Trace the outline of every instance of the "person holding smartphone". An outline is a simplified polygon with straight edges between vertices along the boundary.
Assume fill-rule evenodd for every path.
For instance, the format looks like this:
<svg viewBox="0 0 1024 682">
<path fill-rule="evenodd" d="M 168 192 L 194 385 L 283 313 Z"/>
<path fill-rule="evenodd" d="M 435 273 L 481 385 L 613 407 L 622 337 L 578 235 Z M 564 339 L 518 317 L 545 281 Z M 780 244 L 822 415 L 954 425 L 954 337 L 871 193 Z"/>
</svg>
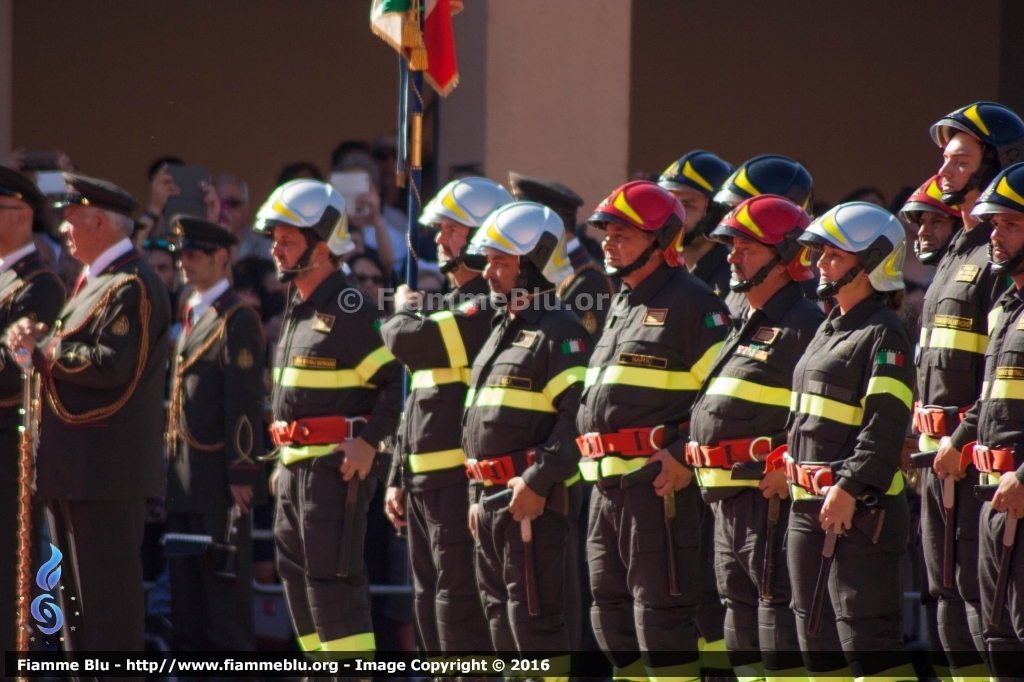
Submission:
<svg viewBox="0 0 1024 682">
<path fill-rule="evenodd" d="M 405 232 L 404 215 L 401 215 L 400 225 L 391 225 L 385 220 L 380 197 L 380 171 L 371 156 L 361 152 L 353 152 L 343 157 L 331 179 L 332 183 L 353 206 L 348 217 L 352 226 L 360 228 L 366 248 L 374 250 L 379 260 L 388 272 L 403 265 L 408 255 Z M 363 177 L 353 177 L 358 171 Z"/>
</svg>

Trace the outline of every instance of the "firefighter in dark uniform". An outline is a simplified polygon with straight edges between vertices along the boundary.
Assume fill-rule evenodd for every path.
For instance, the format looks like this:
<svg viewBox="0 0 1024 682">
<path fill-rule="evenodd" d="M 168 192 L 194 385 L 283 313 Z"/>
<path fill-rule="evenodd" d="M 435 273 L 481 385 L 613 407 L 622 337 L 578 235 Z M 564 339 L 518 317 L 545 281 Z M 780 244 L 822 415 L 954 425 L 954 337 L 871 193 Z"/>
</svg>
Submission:
<svg viewBox="0 0 1024 682">
<path fill-rule="evenodd" d="M 422 296 L 403 285 L 396 294 L 396 312 L 380 326 L 385 345 L 411 372 L 411 384 L 400 434 L 402 446 L 398 466 L 393 468 L 386 499 L 386 510 L 395 527 L 408 526 L 417 624 L 426 653 L 491 650 L 488 625 L 483 612 L 474 572 L 474 541 L 468 526 L 468 483 L 460 429 L 452 426 L 460 423 L 472 361 L 491 332 L 487 284 L 479 270 L 467 267 L 464 252 L 473 234 L 493 210 L 512 201 L 511 195 L 500 185 L 486 178 L 472 177 L 451 181 L 428 205 L 419 222 L 437 227 L 438 261 L 453 287 L 444 297 L 439 310 L 423 311 Z"/>
<path fill-rule="evenodd" d="M 120 188 L 101 180 L 65 172 L 64 231 L 72 256 L 86 265 L 72 295 L 45 336 L 41 327 L 24 318 L 7 330 L 7 347 L 31 350 L 45 390 L 41 418 L 36 480 L 38 496 L 47 500 L 54 543 L 63 555 L 62 605 L 65 649 L 140 651 L 143 647 L 144 598 L 140 555 L 144 526 L 145 498 L 163 495 L 163 405 L 170 322 L 169 300 L 161 282 L 129 240 L 135 225 L 130 217 L 138 202 Z"/>
<path fill-rule="evenodd" d="M 1024 401 L 1024 298 L 1021 294 L 1024 275 L 1024 163 L 1017 163 L 1000 172 L 976 202 L 971 216 L 991 223 L 992 275 L 1012 278 L 1012 284 L 997 302 L 992 314 L 981 395 L 950 437 L 942 440 L 938 457 L 956 460 L 956 454 L 966 451 L 979 473 L 979 484 L 999 486 L 995 495 L 980 510 L 978 566 L 983 634 L 993 679 L 1021 679 L 1021 655 L 1024 650 L 1024 598 L 1024 581 L 1019 560 L 1022 532 L 1016 521 L 1024 516 Z M 937 474 L 965 481 L 971 477 L 961 469 L 954 469 L 952 475 L 943 471 Z"/>
<path fill-rule="evenodd" d="M 567 241 L 566 248 L 573 271 L 558 287 L 558 296 L 576 312 L 594 343 L 599 341 L 613 293 L 612 283 L 603 270 L 602 266 L 591 257 L 575 235 L 578 209 L 584 202 L 580 196 L 561 183 L 541 178 L 524 176 L 514 172 L 509 172 L 509 181 L 512 193 L 516 200 L 532 201 L 547 206 L 563 219 Z"/>
<path fill-rule="evenodd" d="M 280 280 L 293 283 L 274 361 L 272 403 L 274 418 L 270 433 L 277 448 L 275 533 L 278 572 L 283 582 L 292 622 L 302 650 L 335 657 L 338 652 L 374 651 L 375 643 L 370 615 L 370 594 L 363 554 L 367 509 L 376 483 L 368 476 L 382 441 L 396 431 L 401 404 L 401 368 L 382 342 L 376 323 L 377 306 L 350 285 L 340 267 L 340 257 L 356 248 L 349 235 L 343 197 L 327 183 L 302 178 L 277 187 L 257 214 L 256 230 L 273 235 L 272 253 Z"/>
<path fill-rule="evenodd" d="M 263 454 L 264 340 L 260 316 L 231 289 L 227 276 L 230 249 L 238 240 L 220 225 L 180 215 L 172 220 L 183 282 L 193 287 L 172 365 L 172 388 L 166 436 L 168 451 L 167 532 L 210 536 L 214 543 L 236 547 L 233 556 L 225 560 L 225 551 L 208 549 L 204 554 L 169 558 L 174 650 L 254 651 L 255 645 L 252 585 L 252 544 L 249 512 L 254 506 L 266 503 L 266 485 L 259 459 Z"/>
<path fill-rule="evenodd" d="M 714 202 L 733 208 L 746 199 L 763 194 L 772 194 L 785 197 L 809 213 L 813 199 L 813 181 L 811 175 L 803 165 L 787 157 L 778 155 L 761 155 L 746 161 L 727 179 L 713 198 Z M 747 305 L 745 297 L 736 292 L 730 292 L 725 299 L 733 317 L 738 319 L 746 315 Z M 830 302 L 821 299 L 816 295 L 813 279 L 802 284 L 806 296 L 827 314 L 831 308 Z"/>
<path fill-rule="evenodd" d="M 679 199 L 686 215 L 681 254 L 690 272 L 723 298 L 729 293 L 730 268 L 727 262 L 728 247 L 709 238 L 710 233 L 729 210 L 729 206 L 714 200 L 714 196 L 721 188 L 723 183 L 734 171 L 733 166 L 712 153 L 696 149 L 684 155 L 668 167 L 658 179 L 658 185 L 669 191 Z"/>
<path fill-rule="evenodd" d="M 823 252 L 818 262 L 821 272 L 820 295 L 835 298 L 839 306 L 832 310 L 794 370 L 786 463 L 792 500 L 787 551 L 800 646 L 809 675 L 834 674 L 848 666 L 856 677 L 875 676 L 894 681 L 917 679 L 903 646 L 900 561 L 905 552 L 909 526 L 909 513 L 900 459 L 911 415 L 913 374 L 911 341 L 897 310 L 903 298 L 902 262 L 905 256 L 905 230 L 895 217 L 872 203 L 854 202 L 839 205 L 814 221 L 799 241 Z"/>
<path fill-rule="evenodd" d="M 587 551 L 594 599 L 592 622 L 596 638 L 615 668 L 615 679 L 671 676 L 683 680 L 699 680 L 701 667 L 696 620 L 700 598 L 699 570 L 700 522 L 699 492 L 684 458 L 691 404 L 730 328 L 725 305 L 706 285 L 683 268 L 679 248 L 685 217 L 678 199 L 652 182 L 634 181 L 619 188 L 599 206 L 589 221 L 607 231 L 603 246 L 609 272 L 624 282 L 612 305 L 604 334 L 591 359 L 579 419 L 582 476 L 597 483 L 591 503 Z M 649 478 L 623 488 L 623 474 L 639 470 L 650 462 Z"/>
<path fill-rule="evenodd" d="M 65 293 L 61 279 L 47 267 L 37 251 L 32 239 L 33 219 L 43 210 L 45 199 L 32 181 L 15 170 L 0 165 L 0 326 L 5 330 L 16 320 L 27 318 L 51 326 L 64 303 Z M 21 370 L 9 348 L 0 345 L 0 505 L 0 555 L 7 557 L 0 568 L 0 592 L 4 616 L 0 633 L 0 651 L 16 650 L 16 610 L 17 600 L 16 575 L 18 550 L 19 502 L 19 429 L 23 419 L 19 412 L 23 399 L 23 382 Z M 38 537 L 45 515 L 41 501 L 33 501 L 31 518 L 33 537 Z M 39 548 L 34 546 L 31 551 L 34 559 L 40 555 Z"/>
<path fill-rule="evenodd" d="M 802 668 L 783 543 L 790 510 L 784 468 L 764 465 L 769 453 L 785 442 L 793 369 L 825 317 L 804 295 L 798 283 L 813 278 L 808 249 L 796 241 L 811 220 L 800 207 L 779 196 L 761 195 L 740 203 L 710 235 L 729 245 L 733 273 L 729 288 L 744 295 L 750 304 L 748 318 L 734 321 L 733 329 L 703 383 L 692 410 L 688 462 L 694 467 L 704 500 L 715 507 L 717 587 L 728 607 L 724 637 L 737 678 L 785 677 Z M 772 536 L 771 550 L 767 550 L 768 534 Z"/>
<path fill-rule="evenodd" d="M 1003 106 L 990 103 L 977 103 L 951 113 L 932 127 L 933 138 L 943 149 L 944 162 L 931 193 L 918 194 L 922 208 L 940 190 L 939 205 L 956 213 L 956 221 L 962 225 L 945 249 L 925 298 L 918 360 L 919 404 L 915 411 L 915 426 L 921 434 L 920 450 L 933 450 L 957 428 L 961 414 L 967 411 L 981 393 L 989 327 L 988 313 L 1006 287 L 1006 279 L 989 270 L 989 241 L 992 225 L 970 214 L 977 198 L 1001 167 L 1024 153 L 1024 121 Z M 973 494 L 979 472 L 955 455 L 952 460 L 944 458 L 934 465 L 940 475 L 965 472 L 959 482 L 946 482 L 927 469 L 922 472 L 923 509 L 921 530 L 931 593 L 939 600 L 938 619 L 940 638 L 954 677 L 989 677 L 981 656 L 984 651 L 977 570 L 978 522 L 982 504 Z M 956 531 L 952 557 L 955 575 L 944 576 L 945 533 L 944 486 L 952 486 Z"/>
<path fill-rule="evenodd" d="M 554 283 L 570 273 L 561 218 L 548 208 L 532 202 L 513 202 L 493 212 L 473 238 L 469 253 L 486 256 L 488 262 L 483 274 L 490 288 L 492 305 L 504 309 L 494 316 L 493 330 L 474 361 L 463 420 L 463 446 L 475 492 L 490 495 L 506 487 L 512 490 L 508 506 L 476 502 L 469 513 L 477 542 L 477 579 L 495 650 L 564 652 L 554 658 L 544 676 L 567 677 L 570 636 L 567 609 L 580 598 L 565 595 L 574 586 L 565 574 L 577 565 L 575 558 L 569 557 L 572 520 L 580 513 L 575 420 L 592 341 L 577 317 L 553 293 Z"/>
</svg>

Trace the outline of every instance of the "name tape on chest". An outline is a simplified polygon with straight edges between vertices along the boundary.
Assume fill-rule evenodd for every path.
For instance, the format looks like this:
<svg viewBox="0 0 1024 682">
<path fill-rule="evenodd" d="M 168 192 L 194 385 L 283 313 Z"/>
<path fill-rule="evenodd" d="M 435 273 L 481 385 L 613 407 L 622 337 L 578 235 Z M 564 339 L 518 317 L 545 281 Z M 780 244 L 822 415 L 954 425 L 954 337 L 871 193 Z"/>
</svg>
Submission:
<svg viewBox="0 0 1024 682">
<path fill-rule="evenodd" d="M 493 387 L 513 388 L 523 390 L 532 390 L 532 379 L 525 377 L 519 377 L 507 375 L 490 375 L 487 380 L 487 385 Z"/>
<path fill-rule="evenodd" d="M 513 346 L 530 349 L 535 345 L 538 336 L 538 332 L 525 330 L 521 330 L 516 338 L 511 345 Z"/>
<path fill-rule="evenodd" d="M 297 356 L 292 356 L 290 365 L 297 368 L 307 369 L 334 370 L 337 366 L 337 361 L 335 358 L 321 357 Z"/>
<path fill-rule="evenodd" d="M 646 312 L 642 321 L 643 326 L 664 326 L 667 318 L 668 310 L 667 308 L 663 309 L 648 309 Z"/>
<path fill-rule="evenodd" d="M 316 313 L 311 325 L 312 330 L 324 333 L 328 333 L 332 330 L 335 320 L 335 316 L 321 313 Z"/>
<path fill-rule="evenodd" d="M 951 315 L 941 314 L 934 315 L 934 325 L 937 327 L 948 328 L 966 331 L 970 331 L 973 327 L 973 320 L 969 318 Z"/>
<path fill-rule="evenodd" d="M 621 352 L 618 357 L 618 364 L 623 365 L 659 369 L 666 369 L 668 366 L 668 359 L 663 357 Z"/>
<path fill-rule="evenodd" d="M 975 281 L 980 271 L 980 266 L 972 264 L 965 264 L 960 266 L 954 281 L 958 282 L 971 283 Z"/>
<path fill-rule="evenodd" d="M 996 379 L 1024 379 L 1024 367 L 1014 366 L 999 366 L 996 370 Z"/>
</svg>

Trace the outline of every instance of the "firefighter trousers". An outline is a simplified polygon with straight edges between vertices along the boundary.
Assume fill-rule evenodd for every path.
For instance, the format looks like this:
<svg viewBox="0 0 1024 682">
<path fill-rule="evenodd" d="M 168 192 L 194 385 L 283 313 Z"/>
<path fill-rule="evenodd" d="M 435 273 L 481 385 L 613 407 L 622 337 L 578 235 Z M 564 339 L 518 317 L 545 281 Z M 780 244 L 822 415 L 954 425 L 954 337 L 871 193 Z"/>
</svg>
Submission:
<svg viewBox="0 0 1024 682">
<path fill-rule="evenodd" d="M 978 529 L 982 502 L 974 498 L 974 488 L 979 482 L 979 474 L 973 466 L 968 466 L 967 477 L 956 483 L 954 511 L 955 526 L 953 586 L 943 587 L 943 570 L 946 520 L 942 497 L 943 483 L 929 467 L 921 470 L 921 537 L 928 577 L 929 592 L 938 600 L 937 617 L 940 640 L 949 665 L 958 676 L 969 675 L 988 677 L 984 667 L 983 654 L 985 650 L 978 579 Z"/>
<path fill-rule="evenodd" d="M 809 676 L 821 672 L 836 671 L 848 666 L 856 677 L 879 675 L 895 679 L 916 679 L 903 643 L 902 591 L 900 561 L 905 552 L 909 527 L 909 510 L 905 492 L 894 496 L 883 496 L 875 510 L 885 512 L 876 544 L 857 524 L 837 539 L 833 560 L 828 575 L 819 631 L 816 635 L 807 633 L 807 623 L 822 562 L 822 553 L 826 535 L 818 519 L 821 503 L 791 510 L 787 544 L 787 555 L 799 641 Z M 869 510 L 857 510 L 856 515 L 869 514 Z"/>
<path fill-rule="evenodd" d="M 615 677 L 676 677 L 682 680 L 699 678 L 700 664 L 696 619 L 701 595 L 700 574 L 700 523 L 699 490 L 695 482 L 675 493 L 676 516 L 671 526 L 679 595 L 670 595 L 666 526 L 663 500 L 648 483 L 621 489 L 618 478 L 599 480 L 592 494 L 587 548 L 594 602 L 591 615 L 595 637 L 615 668 Z"/>
<path fill-rule="evenodd" d="M 576 565 L 576 559 L 565 556 L 571 550 L 570 534 L 576 531 L 571 522 L 580 512 L 581 492 L 576 485 L 568 487 L 569 517 L 549 509 L 531 522 L 535 581 L 540 613 L 536 616 L 529 615 L 525 577 L 525 555 L 520 526 L 506 508 L 488 512 L 481 503 L 477 510 L 476 576 L 490 630 L 493 648 L 498 651 L 552 651 L 567 652 L 571 649 L 567 610 L 573 601 L 566 596 L 572 582 L 567 575 L 568 568 Z"/>
<path fill-rule="evenodd" d="M 476 582 L 474 563 L 474 541 L 468 526 L 468 480 L 449 486 L 411 493 L 407 496 L 406 517 L 408 523 L 410 560 L 414 583 L 414 605 L 417 624 L 425 651 L 431 654 L 446 652 L 471 651 L 483 652 L 492 649 L 489 631 Z"/>
<path fill-rule="evenodd" d="M 994 510 L 989 502 L 985 502 L 980 515 L 979 577 L 985 642 L 993 679 L 1020 680 L 1022 676 L 1021 663 L 1024 655 L 1024 562 L 1021 558 L 1024 540 L 1024 523 L 1018 523 L 1012 547 L 1003 547 L 1003 533 L 1007 515 Z M 992 625 L 995 593 L 1002 558 L 1005 551 L 1010 551 L 1009 571 L 1005 595 L 997 624 Z"/>
<path fill-rule="evenodd" d="M 283 583 L 293 625 L 303 651 L 373 651 L 375 647 L 371 617 L 369 587 L 363 549 L 367 523 L 366 514 L 375 485 L 374 478 L 345 483 L 339 469 L 342 457 L 328 456 L 301 460 L 287 466 L 279 465 L 278 498 L 274 529 L 277 552 L 277 568 Z M 351 527 L 351 538 L 345 537 L 346 493 L 349 485 L 359 485 L 359 491 Z M 350 542 L 347 577 L 339 575 L 344 542 Z"/>
<path fill-rule="evenodd" d="M 786 556 L 786 530 L 789 518 L 790 500 L 782 500 L 774 540 L 773 573 L 769 589 L 772 598 L 764 599 L 763 571 L 766 557 L 769 500 L 764 497 L 760 489 L 751 488 L 715 503 L 717 509 L 715 542 L 716 570 L 719 592 L 723 595 L 727 609 L 724 631 L 730 661 L 736 670 L 762 662 L 766 672 L 795 669 L 803 666 L 793 612 L 790 608 L 791 592 Z"/>
</svg>

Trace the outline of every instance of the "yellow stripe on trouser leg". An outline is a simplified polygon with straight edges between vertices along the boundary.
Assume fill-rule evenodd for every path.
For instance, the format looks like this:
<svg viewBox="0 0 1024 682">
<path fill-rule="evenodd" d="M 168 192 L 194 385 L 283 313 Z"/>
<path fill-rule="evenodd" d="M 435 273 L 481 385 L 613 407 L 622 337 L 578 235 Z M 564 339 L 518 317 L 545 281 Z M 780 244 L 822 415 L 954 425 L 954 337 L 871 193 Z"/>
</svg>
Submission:
<svg viewBox="0 0 1024 682">
<path fill-rule="evenodd" d="M 313 633 L 303 636 L 298 637 L 298 644 L 301 650 L 306 652 L 319 650 L 322 646 L 317 633 L 313 631 Z"/>
<path fill-rule="evenodd" d="M 648 678 L 646 674 L 646 670 L 643 663 L 642 658 L 637 658 L 634 662 L 622 668 L 613 667 L 613 680 L 619 681 L 638 682 L 647 682 Z"/>
<path fill-rule="evenodd" d="M 951 669 L 951 679 L 955 682 L 988 682 L 990 675 L 988 667 L 983 663 Z"/>
<path fill-rule="evenodd" d="M 733 670 L 738 682 L 758 682 L 766 679 L 764 668 L 762 662 L 750 663 L 752 664 L 733 666 Z"/>
<path fill-rule="evenodd" d="M 355 658 L 367 658 L 367 652 L 375 652 L 375 640 L 374 633 L 368 632 L 341 638 L 322 643 L 321 650 L 332 660 Z"/>
<path fill-rule="evenodd" d="M 687 663 L 678 665 L 653 668 L 645 666 L 649 679 L 655 682 L 698 682 L 701 680 L 700 667 L 700 661 L 694 661 L 691 663 Z"/>
<path fill-rule="evenodd" d="M 955 682 L 951 670 L 951 668 L 947 665 L 940 665 L 933 662 L 932 666 L 936 676 L 942 682 Z M 988 680 L 988 675 L 983 679 Z"/>
<path fill-rule="evenodd" d="M 732 667 L 729 661 L 725 641 L 724 639 L 717 640 L 709 642 L 699 638 L 700 658 L 701 669 L 728 670 Z"/>
<path fill-rule="evenodd" d="M 918 678 L 912 664 L 908 663 L 903 665 L 894 667 L 869 676 L 854 678 L 856 682 L 866 681 L 873 682 L 916 682 Z"/>
<path fill-rule="evenodd" d="M 813 673 L 809 672 L 807 678 L 808 682 L 854 682 L 854 678 L 849 667 L 845 667 L 837 670 L 821 674 L 821 676 L 817 676 Z"/>
<path fill-rule="evenodd" d="M 808 674 L 805 667 L 803 667 L 780 670 L 765 671 L 765 678 L 766 682 L 791 682 L 794 680 L 804 680 L 808 679 Z"/>
</svg>

